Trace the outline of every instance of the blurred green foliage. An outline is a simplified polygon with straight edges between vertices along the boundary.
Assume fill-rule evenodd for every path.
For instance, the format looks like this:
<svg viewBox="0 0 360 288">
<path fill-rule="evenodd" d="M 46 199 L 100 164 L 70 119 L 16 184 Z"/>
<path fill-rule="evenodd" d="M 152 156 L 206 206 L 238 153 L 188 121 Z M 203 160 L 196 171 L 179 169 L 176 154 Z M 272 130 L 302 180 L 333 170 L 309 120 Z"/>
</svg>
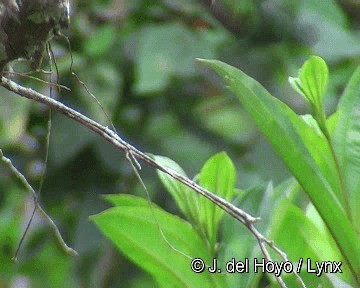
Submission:
<svg viewBox="0 0 360 288">
<path fill-rule="evenodd" d="M 251 120 L 231 94 L 223 89 L 222 83 L 214 74 L 197 64 L 195 58 L 216 58 L 238 67 L 260 82 L 272 93 L 287 103 L 296 111 L 303 114 L 309 111 L 307 103 L 294 93 L 287 81 L 288 75 L 296 75 L 298 67 L 312 54 L 320 55 L 329 64 L 331 72 L 325 102 L 327 112 L 331 114 L 346 83 L 360 60 L 360 16 L 358 2 L 348 0 L 310 1 L 267 0 L 245 1 L 228 0 L 224 1 L 158 0 L 100 0 L 90 1 L 78 0 L 72 2 L 70 29 L 67 33 L 71 43 L 74 62 L 73 68 L 110 114 L 119 134 L 143 151 L 167 156 L 179 163 L 188 175 L 194 175 L 213 154 L 225 150 L 233 161 L 237 171 L 236 185 L 252 197 L 241 196 L 236 203 L 247 211 L 267 219 L 273 207 L 266 199 L 275 195 L 280 189 L 267 184 L 270 179 L 275 187 L 290 175 L 259 133 Z M 66 241 L 78 251 L 80 256 L 74 260 L 64 255 L 57 248 L 50 231 L 41 219 L 36 218 L 20 252 L 18 263 L 12 263 L 11 259 L 32 210 L 32 198 L 0 162 L 0 287 L 17 287 L 24 282 L 34 287 L 154 287 L 154 281 L 123 256 L 102 236 L 88 217 L 108 208 L 105 201 L 99 201 L 101 194 L 127 193 L 144 197 L 142 189 L 122 153 L 76 123 L 53 112 L 49 161 L 41 201 L 44 207 L 60 227 Z M 20 171 L 24 173 L 35 189 L 39 186 L 45 152 L 47 109 L 1 89 L 0 106 L 0 146 Z M 100 122 L 109 126 L 103 112 L 82 86 L 70 73 L 70 54 L 66 42 L 60 39 L 52 43 L 57 62 L 61 83 L 71 88 L 72 92 L 62 91 L 60 96 L 54 88 L 53 96 Z M 224 259 L 248 254 L 254 247 L 252 236 L 231 219 L 225 216 L 221 236 L 225 245 Z M 143 165 L 141 172 L 151 194 L 151 199 L 166 211 L 180 214 L 152 169 Z M 49 86 L 20 77 L 17 82 L 49 94 Z M 26 70 L 27 66 L 22 62 L 13 64 L 15 70 Z M 306 199 L 294 193 L 297 203 L 306 203 Z M 294 209 L 295 222 L 298 210 Z"/>
</svg>

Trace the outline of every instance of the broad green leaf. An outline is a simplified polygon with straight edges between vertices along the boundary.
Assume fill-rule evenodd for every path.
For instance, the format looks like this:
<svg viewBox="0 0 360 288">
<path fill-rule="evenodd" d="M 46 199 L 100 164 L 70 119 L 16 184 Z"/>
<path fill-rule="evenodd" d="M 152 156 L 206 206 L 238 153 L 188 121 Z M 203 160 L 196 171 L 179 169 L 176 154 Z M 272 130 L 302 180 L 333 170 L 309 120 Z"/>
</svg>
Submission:
<svg viewBox="0 0 360 288">
<path fill-rule="evenodd" d="M 256 81 L 239 70 L 219 61 L 211 60 L 201 60 L 217 72 L 225 80 L 229 87 L 237 96 L 243 106 L 250 114 L 259 128 L 303 188 L 318 211 L 334 239 L 346 262 L 352 271 L 354 277 L 360 269 L 360 241 L 345 212 L 341 196 L 340 181 L 328 141 L 323 135 L 319 135 L 293 111 L 285 104 L 273 96 Z"/>
<path fill-rule="evenodd" d="M 116 245 L 118 249 L 143 269 L 153 276 L 161 287 L 169 287 L 170 282 L 172 287 L 227 287 L 224 278 L 219 274 L 212 274 L 205 272 L 197 274 L 190 269 L 190 263 L 192 258 L 197 257 L 203 258 L 207 265 L 210 265 L 212 257 L 206 247 L 206 245 L 194 230 L 190 224 L 181 219 L 158 208 L 153 208 L 142 206 L 145 200 L 139 199 L 140 204 L 136 204 L 136 199 L 131 199 L 132 206 L 118 206 L 107 210 L 97 215 L 91 217 L 101 231 Z M 124 203 L 128 203 L 128 197 L 126 196 Z M 117 204 L 121 202 L 118 197 Z"/>
<path fill-rule="evenodd" d="M 195 191 L 193 191 L 178 181 L 174 179 L 168 175 L 160 171 L 157 171 L 159 177 L 162 183 L 173 198 L 177 205 L 181 211 L 189 221 L 200 229 L 200 221 L 198 212 L 200 208 L 199 203 L 199 195 L 197 195 Z M 184 176 L 187 176 L 183 169 L 175 162 L 167 157 L 159 156 L 153 156 L 156 161 L 164 166 L 172 169 Z"/>
<path fill-rule="evenodd" d="M 200 185 L 228 201 L 232 199 L 234 195 L 234 189 L 236 177 L 236 173 L 235 168 L 231 160 L 224 151 L 210 158 L 205 164 L 201 170 L 198 180 Z M 200 210 L 199 212 L 202 225 L 205 227 L 208 240 L 209 240 L 210 247 L 214 248 L 217 242 L 218 226 L 222 216 L 224 215 L 224 211 L 205 198 L 200 198 Z"/>
<path fill-rule="evenodd" d="M 338 120 L 333 138 L 335 148 L 343 174 L 347 191 L 352 214 L 352 220 L 359 234 L 360 232 L 360 66 L 355 72 L 349 82 L 341 98 L 338 108 Z"/>
</svg>

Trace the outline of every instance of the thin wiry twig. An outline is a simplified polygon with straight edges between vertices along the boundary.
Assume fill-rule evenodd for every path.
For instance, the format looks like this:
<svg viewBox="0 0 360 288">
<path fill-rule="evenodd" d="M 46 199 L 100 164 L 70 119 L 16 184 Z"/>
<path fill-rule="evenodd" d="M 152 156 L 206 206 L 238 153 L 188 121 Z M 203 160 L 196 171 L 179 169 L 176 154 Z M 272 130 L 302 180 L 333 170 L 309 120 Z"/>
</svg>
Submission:
<svg viewBox="0 0 360 288">
<path fill-rule="evenodd" d="M 58 228 L 54 222 L 47 213 L 46 213 L 38 202 L 38 201 L 34 201 L 37 209 L 53 231 L 56 239 L 58 243 L 62 249 L 65 253 L 72 256 L 76 256 L 78 255 L 76 251 L 67 245 L 63 239 L 60 232 Z M 31 192 L 35 200 L 37 199 L 37 194 L 30 184 L 28 182 L 22 173 L 19 171 L 17 169 L 12 163 L 10 159 L 4 156 L 2 151 L 0 148 L 0 155 L 1 161 L 7 165 L 10 170 L 21 182 L 27 190 Z M 15 258 L 12 260 L 16 260 Z"/>
<path fill-rule="evenodd" d="M 58 36 L 64 38 L 68 46 L 68 48 L 70 52 L 70 74 L 74 76 L 80 85 L 84 88 L 88 95 L 94 99 L 104 114 L 112 129 L 117 134 L 116 129 L 111 120 L 111 118 L 109 114 L 105 108 L 98 99 L 90 90 L 87 86 L 74 71 L 73 67 L 74 65 L 74 59 L 73 57 L 71 44 L 69 38 L 65 35 L 64 35 L 60 32 L 58 32 Z"/>
<path fill-rule="evenodd" d="M 254 224 L 261 219 L 254 217 L 222 198 L 199 185 L 195 182 L 187 178 L 175 171 L 158 163 L 152 158 L 139 150 L 118 136 L 115 132 L 80 113 L 68 107 L 60 102 L 50 98 L 29 88 L 25 88 L 6 78 L 2 77 L 1 81 L 1 85 L 7 89 L 21 96 L 46 105 L 56 110 L 83 125 L 98 134 L 104 139 L 116 148 L 131 154 L 134 157 L 163 172 L 209 200 L 222 209 L 228 214 L 243 224 L 253 235 L 257 240 L 259 244 L 266 261 L 271 261 L 266 245 L 272 249 L 281 256 L 284 257 L 285 253 L 278 248 L 269 240 L 258 231 Z M 286 286 L 281 277 L 274 275 L 281 288 Z M 298 277 L 301 286 L 306 287 L 303 281 Z M 296 275 L 296 271 L 292 272 Z"/>
<path fill-rule="evenodd" d="M 162 228 L 161 227 L 156 214 L 155 210 L 153 206 L 153 202 L 151 201 L 150 194 L 142 178 L 139 173 L 140 168 L 140 164 L 137 161 L 135 157 L 131 154 L 131 150 L 129 150 L 126 154 L 126 158 L 130 165 L 143 190 L 144 190 L 147 198 L 151 213 L 163 239 L 168 246 L 173 250 L 187 258 L 191 260 L 193 258 L 192 257 L 186 254 L 175 247 L 171 244 L 165 235 Z"/>
<path fill-rule="evenodd" d="M 22 73 L 5 71 L 2 73 L 5 75 L 12 75 L 27 78 L 32 80 L 37 81 L 41 83 L 46 84 L 50 86 L 55 86 L 62 89 L 69 91 L 71 91 L 71 89 L 69 87 L 62 85 L 58 83 L 52 83 L 41 79 L 30 75 L 27 74 L 29 73 Z M 40 71 L 43 73 L 46 71 Z M 49 74 L 47 71 L 46 74 Z"/>
<path fill-rule="evenodd" d="M 48 121 L 47 125 L 46 144 L 44 162 L 43 167 L 45 168 L 42 172 L 41 178 L 37 194 L 35 199 L 34 197 L 34 206 L 32 214 L 28 222 L 21 238 L 18 245 L 13 259 L 17 259 L 20 250 L 27 234 L 30 228 L 32 222 L 39 202 L 42 189 L 45 179 L 47 168 L 48 159 L 50 142 L 51 128 L 51 120 L 52 116 L 51 111 L 51 107 L 48 110 Z M 58 70 L 56 64 L 55 58 L 49 41 L 47 48 L 50 60 L 50 64 L 49 83 L 52 84 L 52 65 L 54 61 L 57 74 L 57 82 L 59 75 Z M 49 87 L 49 94 L 52 99 L 52 94 L 53 90 L 51 84 Z"/>
</svg>

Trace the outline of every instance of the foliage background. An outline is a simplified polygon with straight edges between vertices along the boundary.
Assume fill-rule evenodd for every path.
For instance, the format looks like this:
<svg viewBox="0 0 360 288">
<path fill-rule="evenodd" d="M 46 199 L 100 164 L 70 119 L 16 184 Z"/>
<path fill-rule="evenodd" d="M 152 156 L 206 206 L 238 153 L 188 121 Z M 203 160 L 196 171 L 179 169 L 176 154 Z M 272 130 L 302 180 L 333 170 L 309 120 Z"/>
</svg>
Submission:
<svg viewBox="0 0 360 288">
<path fill-rule="evenodd" d="M 330 66 L 330 86 L 327 92 L 327 111 L 332 113 L 346 82 L 360 61 L 360 8 L 356 1 L 341 0 L 337 1 L 237 0 L 216 1 L 211 6 L 208 1 L 172 0 L 143 0 L 83 1 L 79 0 L 72 3 L 71 27 L 68 33 L 72 47 L 75 70 L 109 112 L 120 134 L 141 150 L 170 157 L 182 166 L 189 175 L 194 175 L 211 155 L 225 149 L 237 167 L 237 187 L 245 190 L 253 187 L 263 193 L 269 180 L 276 186 L 290 175 L 265 141 L 259 134 L 251 120 L 215 75 L 195 62 L 195 58 L 216 58 L 238 67 L 263 84 L 272 94 L 276 95 L 300 113 L 308 112 L 308 106 L 290 87 L 287 81 L 288 75 L 296 75 L 297 70 L 309 55 L 316 54 L 324 58 Z M 36 219 L 20 253 L 18 263 L 12 263 L 11 258 L 32 210 L 32 199 L 0 163 L 0 287 L 80 287 L 154 287 L 152 280 L 119 253 L 99 232 L 87 217 L 108 207 L 105 201 L 101 201 L 101 194 L 127 193 L 144 196 L 138 183 L 123 155 L 95 135 L 57 113 L 53 113 L 49 162 L 41 201 L 48 212 L 59 225 L 65 238 L 80 254 L 75 260 L 59 252 L 48 228 L 40 219 Z M 15 96 L 1 89 L 0 106 L 0 146 L 36 188 L 39 184 L 44 159 L 47 112 L 46 108 Z M 69 72 L 70 56 L 65 41 L 57 40 L 52 42 L 62 83 L 71 88 L 72 92 L 63 91 L 57 98 L 106 125 L 106 119 L 96 103 Z M 160 184 L 154 170 L 144 165 L 141 173 L 150 191 L 152 200 L 170 212 L 179 213 L 173 202 Z M 48 87 L 33 81 L 18 79 L 21 83 L 48 94 Z M 257 198 L 246 204 L 249 212 L 256 211 Z M 25 63 L 14 63 L 15 70 L 27 69 Z M 224 235 L 235 232 L 224 230 Z"/>
</svg>

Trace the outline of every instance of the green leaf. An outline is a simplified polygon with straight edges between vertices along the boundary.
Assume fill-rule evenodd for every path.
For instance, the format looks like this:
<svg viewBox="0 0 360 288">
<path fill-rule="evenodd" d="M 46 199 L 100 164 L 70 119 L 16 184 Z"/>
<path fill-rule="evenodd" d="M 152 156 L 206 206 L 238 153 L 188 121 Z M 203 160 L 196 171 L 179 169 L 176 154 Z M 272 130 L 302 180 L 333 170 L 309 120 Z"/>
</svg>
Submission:
<svg viewBox="0 0 360 288">
<path fill-rule="evenodd" d="M 201 186 L 209 190 L 228 201 L 232 199 L 234 195 L 235 182 L 236 178 L 236 173 L 235 168 L 231 160 L 224 151 L 215 155 L 208 160 L 202 168 L 198 179 Z M 200 208 L 199 212 L 200 216 L 200 220 L 203 226 L 206 230 L 207 237 L 211 248 L 215 248 L 217 238 L 219 222 L 224 214 L 225 212 L 207 199 L 202 197 L 200 200 Z"/>
<path fill-rule="evenodd" d="M 301 69 L 300 74 L 300 78 L 301 84 L 307 96 L 311 99 L 316 103 L 317 102 L 322 103 L 325 93 L 328 81 L 329 74 L 327 65 L 325 61 L 321 58 L 317 56 L 313 56 L 305 62 Z"/>
<path fill-rule="evenodd" d="M 160 171 L 157 171 L 159 177 L 162 183 L 173 198 L 177 205 L 181 211 L 189 221 L 200 229 L 200 224 L 198 212 L 200 208 L 199 203 L 199 196 L 193 191 L 178 181 L 174 179 L 168 175 Z M 170 168 L 184 176 L 187 177 L 187 176 L 183 169 L 174 161 L 166 157 L 162 156 L 153 156 L 156 161 L 160 164 L 166 167 Z"/>
<path fill-rule="evenodd" d="M 289 77 L 288 79 L 289 83 L 296 92 L 297 92 L 301 95 L 308 101 L 309 99 L 307 97 L 305 92 L 302 87 L 300 79 L 296 77 Z"/>
<path fill-rule="evenodd" d="M 338 110 L 333 113 L 333 114 L 328 117 L 326 123 L 327 129 L 329 132 L 330 136 L 333 136 L 334 132 L 335 134 L 335 129 L 338 123 L 339 119 L 339 114 L 340 116 L 339 110 Z"/>
<path fill-rule="evenodd" d="M 326 62 L 321 58 L 317 56 L 312 56 L 305 62 L 299 71 L 299 77 L 297 78 L 289 77 L 289 82 L 293 88 L 307 100 L 311 105 L 314 109 L 314 112 L 318 115 L 323 114 L 323 101 L 328 81 L 329 75 L 328 68 Z"/>
<path fill-rule="evenodd" d="M 119 207 L 123 207 L 127 206 L 132 207 L 149 207 L 150 203 L 145 199 L 137 197 L 132 195 L 126 194 L 111 194 L 107 195 L 104 195 L 103 198 L 107 201 L 113 204 L 114 206 Z M 155 203 L 151 203 L 151 206 L 157 207 Z"/>
<path fill-rule="evenodd" d="M 174 179 L 162 172 L 158 172 L 159 177 L 163 184 L 174 199 L 180 209 L 189 220 L 196 228 L 200 235 L 208 240 L 209 247 L 214 251 L 216 246 L 219 222 L 224 214 L 224 211 L 217 207 L 207 199 L 201 197 L 193 191 Z M 198 178 L 199 184 L 209 190 L 227 200 L 233 199 L 234 189 L 236 175 L 235 168 L 231 160 L 224 151 L 210 158 L 204 165 Z M 170 159 L 160 156 L 155 156 L 155 160 L 165 166 L 173 169 L 186 177 L 185 173 L 180 166 Z"/>
<path fill-rule="evenodd" d="M 205 244 L 193 229 L 190 224 L 181 219 L 158 208 L 152 208 L 143 206 L 145 200 L 138 198 L 139 203 L 137 205 L 135 196 L 131 200 L 132 205 L 119 206 L 107 210 L 97 215 L 91 217 L 101 231 L 116 245 L 118 249 L 144 270 L 151 274 L 162 287 L 169 287 L 170 282 L 172 287 L 226 287 L 225 279 L 217 274 L 211 274 L 207 272 L 196 274 L 190 268 L 190 263 L 192 258 L 199 257 L 203 259 L 207 265 L 211 264 L 212 257 L 207 249 Z M 116 201 L 119 205 L 121 201 L 120 198 L 125 197 L 124 203 L 128 203 L 129 196 L 118 195 Z"/>
<path fill-rule="evenodd" d="M 296 263 L 301 258 L 305 259 L 309 258 L 313 261 L 343 261 L 343 258 L 335 243 L 331 237 L 315 209 L 310 203 L 306 214 L 299 208 L 292 204 L 287 198 L 283 198 L 280 202 L 274 209 L 274 213 L 272 216 L 272 222 L 270 236 L 273 241 L 285 250 L 289 258 Z M 302 270 L 301 276 L 308 287 L 316 287 L 321 284 L 324 287 L 331 287 L 327 277 L 317 277 L 313 274 L 306 273 L 306 270 Z M 287 275 L 286 280 L 288 287 L 297 287 L 295 278 L 291 275 Z M 340 276 L 344 279 L 351 280 L 351 275 L 349 269 L 344 264 L 343 272 Z"/>
<path fill-rule="evenodd" d="M 270 231 L 272 225 L 271 220 L 278 202 L 288 194 L 293 195 L 299 186 L 294 178 L 289 178 L 291 179 L 283 183 L 274 189 L 271 182 L 266 185 L 262 184 L 251 188 L 241 193 L 232 203 L 253 215 L 259 216 L 262 220 L 256 224 L 258 230 L 265 234 L 263 231 Z M 254 237 L 250 234 L 246 227 L 239 225 L 238 220 L 225 215 L 223 224 L 221 226 L 221 232 L 222 238 L 221 247 L 226 247 L 226 249 L 221 249 L 219 257 L 226 261 L 233 257 L 236 259 L 251 259 L 264 257 L 258 247 L 258 243 Z M 256 273 L 243 273 L 245 274 L 230 275 L 229 280 L 229 286 L 242 288 L 251 287 L 262 287 L 258 285 L 264 275 Z M 273 277 L 270 273 L 267 278 L 272 279 Z M 290 261 L 295 260 L 290 257 Z"/>
<path fill-rule="evenodd" d="M 250 114 L 259 128 L 303 188 L 318 211 L 325 223 L 353 274 L 355 280 L 357 274 L 360 269 L 360 242 L 356 232 L 346 215 L 342 201 L 339 177 L 329 144 L 325 137 L 316 133 L 312 127 L 307 124 L 286 105 L 272 95 L 256 81 L 239 70 L 219 61 L 211 60 L 200 60 L 217 72 L 225 80 L 229 87 L 237 96 L 243 106 Z"/>
<path fill-rule="evenodd" d="M 301 115 L 301 117 L 309 126 L 313 128 L 313 129 L 318 135 L 322 135 L 322 132 L 317 121 L 314 119 L 312 115 L 307 114 L 305 115 Z"/>
<path fill-rule="evenodd" d="M 345 184 L 348 193 L 349 201 L 351 208 L 353 222 L 359 234 L 360 230 L 360 147 L 360 66 L 354 73 L 347 86 L 342 96 L 338 106 L 338 120 L 335 129 L 333 140 L 337 156 L 344 176 Z"/>
</svg>

